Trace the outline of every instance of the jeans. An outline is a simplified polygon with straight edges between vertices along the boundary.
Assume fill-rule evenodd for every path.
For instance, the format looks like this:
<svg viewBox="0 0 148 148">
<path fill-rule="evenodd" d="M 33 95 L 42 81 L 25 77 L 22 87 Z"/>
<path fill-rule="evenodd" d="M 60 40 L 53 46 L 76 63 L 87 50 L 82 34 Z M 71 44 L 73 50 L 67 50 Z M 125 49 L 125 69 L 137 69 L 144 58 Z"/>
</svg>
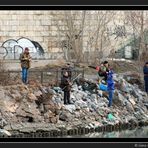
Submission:
<svg viewBox="0 0 148 148">
<path fill-rule="evenodd" d="M 112 101 L 114 93 L 114 90 L 108 90 L 109 98 L 109 102 L 108 106 L 109 108 L 112 104 Z"/>
<path fill-rule="evenodd" d="M 22 79 L 23 83 L 27 83 L 28 70 L 27 68 L 22 68 Z"/>
</svg>

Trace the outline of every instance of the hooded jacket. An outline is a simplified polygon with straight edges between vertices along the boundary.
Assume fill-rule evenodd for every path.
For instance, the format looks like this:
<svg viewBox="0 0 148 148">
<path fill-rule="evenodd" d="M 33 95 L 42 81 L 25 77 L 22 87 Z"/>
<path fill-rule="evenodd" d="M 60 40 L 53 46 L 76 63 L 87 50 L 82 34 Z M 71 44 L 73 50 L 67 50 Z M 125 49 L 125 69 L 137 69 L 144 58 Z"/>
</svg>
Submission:
<svg viewBox="0 0 148 148">
<path fill-rule="evenodd" d="M 114 86 L 113 74 L 114 74 L 112 70 L 110 70 L 107 75 L 107 89 L 110 90 L 114 90 L 115 89 Z"/>
</svg>

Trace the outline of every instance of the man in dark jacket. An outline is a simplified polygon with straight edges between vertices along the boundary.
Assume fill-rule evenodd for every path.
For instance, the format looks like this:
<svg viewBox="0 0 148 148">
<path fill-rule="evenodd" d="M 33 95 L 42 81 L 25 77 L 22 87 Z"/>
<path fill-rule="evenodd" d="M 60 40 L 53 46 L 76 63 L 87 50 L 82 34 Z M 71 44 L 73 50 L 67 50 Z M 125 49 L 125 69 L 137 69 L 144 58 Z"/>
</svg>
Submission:
<svg viewBox="0 0 148 148">
<path fill-rule="evenodd" d="M 61 77 L 62 77 L 64 72 L 67 71 L 68 72 L 68 76 L 71 81 L 72 77 L 72 68 L 70 64 L 68 63 L 67 62 L 66 66 L 61 69 Z"/>
<path fill-rule="evenodd" d="M 108 61 L 104 61 L 103 64 L 102 62 L 100 68 L 98 72 L 99 77 L 103 78 L 104 76 L 104 80 L 107 81 L 107 74 L 109 71 L 109 66 Z"/>
<path fill-rule="evenodd" d="M 72 104 L 70 101 L 70 96 L 71 84 L 69 76 L 67 71 L 64 71 L 63 74 L 63 76 L 61 80 L 61 87 L 64 92 L 64 102 L 65 106 L 67 104 Z"/>
<path fill-rule="evenodd" d="M 23 83 L 25 83 L 26 85 L 27 81 L 28 74 L 28 70 L 30 67 L 31 57 L 29 53 L 29 49 L 27 48 L 26 47 L 24 51 L 20 56 L 20 58 L 22 70 L 22 79 Z"/>
<path fill-rule="evenodd" d="M 143 68 L 144 77 L 145 85 L 145 90 L 148 95 L 148 62 L 146 62 Z"/>
</svg>

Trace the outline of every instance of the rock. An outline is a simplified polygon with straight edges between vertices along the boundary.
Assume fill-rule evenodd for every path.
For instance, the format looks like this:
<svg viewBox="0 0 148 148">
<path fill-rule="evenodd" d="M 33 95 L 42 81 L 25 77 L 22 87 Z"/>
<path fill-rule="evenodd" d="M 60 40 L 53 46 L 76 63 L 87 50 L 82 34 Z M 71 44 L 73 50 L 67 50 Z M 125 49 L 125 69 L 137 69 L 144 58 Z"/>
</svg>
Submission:
<svg viewBox="0 0 148 148">
<path fill-rule="evenodd" d="M 71 113 L 73 113 L 76 109 L 75 105 L 66 105 L 65 108 L 67 110 Z"/>
<path fill-rule="evenodd" d="M 0 87 L 0 96 L 1 98 L 5 98 L 5 92 L 1 86 Z"/>
<path fill-rule="evenodd" d="M 137 101 L 143 100 L 143 97 L 138 93 L 136 89 L 132 91 L 131 93 L 136 99 L 137 97 Z"/>
<path fill-rule="evenodd" d="M 130 102 L 133 106 L 137 104 L 136 103 L 132 97 L 130 97 L 129 100 Z"/>
<path fill-rule="evenodd" d="M 46 89 L 48 94 L 55 95 L 56 95 L 56 91 L 54 89 L 48 88 Z"/>
<path fill-rule="evenodd" d="M 92 123 L 94 128 L 96 128 L 102 125 L 100 124 L 102 123 L 96 122 L 98 121 L 93 121 Z"/>
<path fill-rule="evenodd" d="M 75 111 L 74 114 L 75 114 L 75 118 L 80 118 L 80 113 L 77 111 Z"/>
<path fill-rule="evenodd" d="M 66 121 L 70 121 L 71 119 L 71 114 L 65 111 L 62 111 L 59 115 L 59 120 Z"/>
<path fill-rule="evenodd" d="M 75 104 L 76 106 L 80 106 L 82 108 L 87 108 L 87 103 L 82 100 L 78 100 L 80 101 L 76 101 Z"/>
<path fill-rule="evenodd" d="M 62 101 L 60 97 L 55 96 L 55 102 L 58 103 L 62 103 Z"/>
<path fill-rule="evenodd" d="M 98 99 L 96 94 L 92 94 L 90 98 L 90 99 L 92 102 L 96 102 L 97 104 L 97 99 Z"/>
<path fill-rule="evenodd" d="M 0 118 L 0 128 L 3 128 L 6 124 L 7 126 L 7 121 L 3 118 Z"/>
<path fill-rule="evenodd" d="M 31 102 L 37 100 L 38 100 L 36 96 L 34 95 L 36 94 L 31 93 L 29 94 L 28 95 L 29 102 L 30 100 Z"/>
<path fill-rule="evenodd" d="M 40 104 L 39 109 L 41 113 L 44 113 L 45 112 L 44 107 L 44 105 L 42 104 Z"/>
<path fill-rule="evenodd" d="M 37 91 L 35 91 L 34 94 L 36 97 L 40 97 L 42 94 L 43 93 L 39 90 Z"/>
<path fill-rule="evenodd" d="M 12 101 L 4 101 L 5 105 L 5 110 L 9 111 L 10 112 L 15 113 L 17 108 L 18 108 L 19 104 L 17 102 L 16 104 L 14 100 Z"/>
<path fill-rule="evenodd" d="M 91 106 L 91 108 L 95 111 L 97 111 L 98 106 L 94 103 L 92 101 Z"/>
<path fill-rule="evenodd" d="M 128 112 L 129 111 L 130 113 L 134 112 L 134 109 L 132 105 L 129 101 L 126 101 L 125 104 L 125 106 Z"/>
<path fill-rule="evenodd" d="M 81 108 L 81 107 L 77 105 L 75 105 L 77 111 L 82 109 Z"/>
<path fill-rule="evenodd" d="M 53 90 L 57 93 L 61 93 L 62 91 L 63 90 L 59 87 L 53 87 Z"/>
<path fill-rule="evenodd" d="M 58 114 L 57 116 L 50 118 L 50 122 L 56 124 L 58 122 L 59 118 Z"/>
<path fill-rule="evenodd" d="M 12 136 L 10 135 L 12 134 L 8 131 L 4 129 L 0 129 L 0 135 Z"/>
<path fill-rule="evenodd" d="M 49 105 L 44 105 L 45 111 L 51 110 L 49 111 L 55 112 L 56 108 L 54 104 L 47 104 Z"/>
<path fill-rule="evenodd" d="M 44 118 L 47 119 L 51 118 L 55 116 L 55 114 L 49 110 L 48 112 L 44 113 Z"/>
<path fill-rule="evenodd" d="M 77 100 L 73 93 L 71 93 L 70 99 L 74 102 Z"/>
<path fill-rule="evenodd" d="M 114 104 L 118 106 L 124 106 L 124 102 L 125 100 L 124 96 L 117 91 L 114 93 L 113 104 Z"/>
</svg>

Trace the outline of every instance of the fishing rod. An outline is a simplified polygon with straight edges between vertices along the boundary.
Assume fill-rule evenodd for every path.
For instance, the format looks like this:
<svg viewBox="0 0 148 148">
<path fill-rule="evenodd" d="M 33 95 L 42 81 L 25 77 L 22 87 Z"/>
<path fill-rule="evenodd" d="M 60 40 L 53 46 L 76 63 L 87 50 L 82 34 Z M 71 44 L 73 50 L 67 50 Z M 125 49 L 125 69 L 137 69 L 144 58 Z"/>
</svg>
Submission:
<svg viewBox="0 0 148 148">
<path fill-rule="evenodd" d="M 83 74 L 79 74 L 79 75 L 75 77 L 72 81 L 72 85 L 70 86 L 72 86 L 74 81 Z M 63 91 L 67 86 L 66 86 L 61 90 Z"/>
</svg>

